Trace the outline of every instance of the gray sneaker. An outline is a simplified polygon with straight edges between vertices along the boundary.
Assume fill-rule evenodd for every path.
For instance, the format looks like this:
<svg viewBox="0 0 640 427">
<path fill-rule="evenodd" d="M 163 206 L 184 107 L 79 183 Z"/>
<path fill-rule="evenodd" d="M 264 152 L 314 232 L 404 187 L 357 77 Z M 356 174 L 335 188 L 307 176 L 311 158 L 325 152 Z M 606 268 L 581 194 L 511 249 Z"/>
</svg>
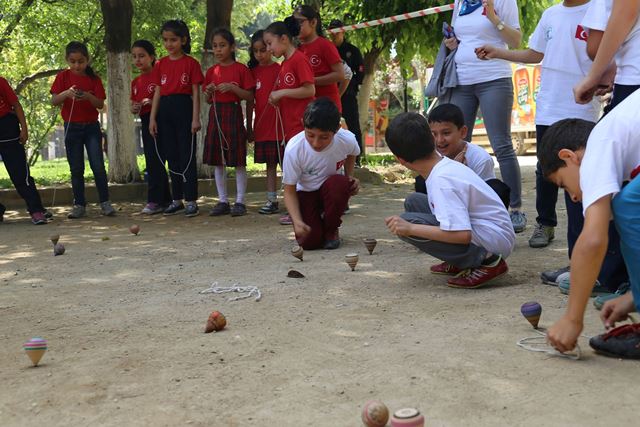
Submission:
<svg viewBox="0 0 640 427">
<path fill-rule="evenodd" d="M 526 215 L 522 212 L 518 210 L 515 210 L 510 213 L 510 217 L 512 222 L 515 233 L 520 233 L 524 231 L 526 227 L 527 223 Z"/>
<path fill-rule="evenodd" d="M 111 204 L 110 201 L 100 202 L 101 214 L 104 216 L 113 216 L 117 213 Z"/>
<path fill-rule="evenodd" d="M 68 215 L 67 217 L 70 219 L 75 219 L 79 218 L 87 216 L 86 215 L 86 209 L 84 206 L 80 205 L 74 205 L 71 211 Z"/>
<path fill-rule="evenodd" d="M 199 210 L 198 206 L 196 202 L 187 202 L 186 205 L 185 209 L 184 214 L 186 217 L 194 217 L 198 215 L 199 215 Z"/>
<path fill-rule="evenodd" d="M 532 235 L 529 241 L 529 246 L 533 248 L 542 248 L 548 246 L 555 236 L 555 227 L 536 224 Z"/>
</svg>

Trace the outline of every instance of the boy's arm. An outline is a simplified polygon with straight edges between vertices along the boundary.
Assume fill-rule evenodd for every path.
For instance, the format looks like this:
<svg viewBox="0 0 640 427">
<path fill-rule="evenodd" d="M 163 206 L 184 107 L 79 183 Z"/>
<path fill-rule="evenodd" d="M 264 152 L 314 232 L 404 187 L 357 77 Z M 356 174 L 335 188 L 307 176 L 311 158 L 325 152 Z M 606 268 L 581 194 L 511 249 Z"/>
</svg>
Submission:
<svg viewBox="0 0 640 427">
<path fill-rule="evenodd" d="M 346 176 L 348 176 L 350 184 L 350 195 L 354 196 L 359 193 L 360 187 L 360 182 L 358 178 L 354 177 L 353 173 L 354 173 L 355 164 L 356 160 L 356 156 L 352 155 L 348 155 L 345 161 L 344 168 L 345 166 L 345 172 Z"/>
<path fill-rule="evenodd" d="M 509 50 L 489 45 L 485 45 L 475 49 L 476 54 L 479 59 L 501 59 L 518 63 L 527 63 L 536 64 L 541 62 L 545 55 L 532 49 L 514 50 Z"/>
<path fill-rule="evenodd" d="M 385 222 L 390 232 L 399 236 L 410 236 L 447 243 L 458 244 L 469 244 L 471 241 L 471 230 L 451 231 L 442 230 L 437 226 L 418 224 L 414 224 L 407 221 L 396 215 L 386 218 Z"/>
<path fill-rule="evenodd" d="M 284 184 L 284 197 L 285 205 L 292 220 L 295 233 L 300 236 L 306 235 L 312 229 L 303 221 L 300 208 L 296 190 L 296 185 L 292 185 Z"/>
<path fill-rule="evenodd" d="M 548 331 L 548 340 L 551 345 L 561 352 L 569 351 L 575 348 L 579 336 L 582 331 L 584 312 L 607 250 L 609 222 L 611 217 L 611 194 L 601 198 L 586 209 L 584 226 L 574 248 L 571 259 L 570 293 L 568 305 L 565 313 L 562 318 L 553 325 Z"/>
</svg>

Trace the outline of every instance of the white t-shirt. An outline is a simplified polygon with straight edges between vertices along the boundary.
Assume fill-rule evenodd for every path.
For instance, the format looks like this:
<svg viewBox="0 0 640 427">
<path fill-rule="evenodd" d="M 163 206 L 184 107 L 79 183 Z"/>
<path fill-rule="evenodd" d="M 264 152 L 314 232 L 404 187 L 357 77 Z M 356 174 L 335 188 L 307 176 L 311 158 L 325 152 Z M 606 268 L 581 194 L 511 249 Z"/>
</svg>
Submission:
<svg viewBox="0 0 640 427">
<path fill-rule="evenodd" d="M 582 192 L 583 213 L 596 201 L 609 194 L 615 195 L 620 192 L 623 182 L 630 179 L 631 175 L 640 172 L 640 91 L 636 91 L 605 116 L 595 127 L 590 134 L 580 168 L 580 185 Z"/>
<path fill-rule="evenodd" d="M 506 258 L 511 254 L 515 245 L 515 235 L 509 215 L 503 203 L 494 190 L 469 168 L 460 163 L 445 157 L 435 165 L 426 181 L 427 193 L 431 210 L 439 222 L 441 230 L 452 231 L 459 231 L 470 230 L 472 234 L 472 243 L 483 248 L 492 253 L 501 255 Z"/>
<path fill-rule="evenodd" d="M 319 189 L 328 177 L 338 174 L 348 155 L 356 156 L 361 153 L 356 139 L 353 133 L 341 128 L 335 135 L 331 144 L 320 152 L 315 151 L 306 140 L 304 130 L 290 139 L 286 146 L 283 164 L 283 183 L 287 185 L 296 185 L 297 191 L 315 191 Z"/>
<path fill-rule="evenodd" d="M 615 60 L 617 67 L 617 71 L 615 79 L 615 84 L 628 85 L 640 85 L 640 19 L 637 19 L 634 25 L 615 55 Z M 591 0 L 589 9 L 582 21 L 582 26 L 588 29 L 603 31 L 605 30 L 613 7 L 613 0 Z"/>
<path fill-rule="evenodd" d="M 494 170 L 494 161 L 490 154 L 484 149 L 478 146 L 468 142 L 466 142 L 467 146 L 467 150 L 465 154 L 466 166 L 472 170 L 481 178 L 485 181 L 496 178 Z"/>
<path fill-rule="evenodd" d="M 549 126 L 560 120 L 568 118 L 579 118 L 590 121 L 596 122 L 600 111 L 597 99 L 588 104 L 579 104 L 574 101 L 573 87 L 578 84 L 589 71 L 592 65 L 586 51 L 587 34 L 580 24 L 589 7 L 589 3 L 580 6 L 572 7 L 566 7 L 561 4 L 553 5 L 545 11 L 529 41 L 529 48 L 545 55 L 542 64 L 540 88 L 536 102 L 536 124 Z"/>
<path fill-rule="evenodd" d="M 507 49 L 507 45 L 502 39 L 498 30 L 484 14 L 484 8 L 481 6 L 470 14 L 459 16 L 461 1 L 457 1 L 454 12 L 453 23 L 454 31 L 459 42 L 459 46 L 455 55 L 455 59 L 458 81 L 459 85 L 469 85 L 486 82 L 502 78 L 511 78 L 512 72 L 510 63 L 501 59 L 483 60 L 478 59 L 474 49 L 487 44 Z M 519 29 L 520 27 L 516 0 L 495 0 L 494 4 L 497 15 L 505 24 L 513 28 Z"/>
</svg>

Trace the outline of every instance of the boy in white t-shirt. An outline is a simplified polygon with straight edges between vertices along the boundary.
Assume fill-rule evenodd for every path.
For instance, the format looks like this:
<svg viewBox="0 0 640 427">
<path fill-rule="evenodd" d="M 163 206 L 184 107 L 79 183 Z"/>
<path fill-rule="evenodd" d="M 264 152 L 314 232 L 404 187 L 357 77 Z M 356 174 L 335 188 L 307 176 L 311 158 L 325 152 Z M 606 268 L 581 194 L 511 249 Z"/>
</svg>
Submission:
<svg viewBox="0 0 640 427">
<path fill-rule="evenodd" d="M 536 138 L 539 145 L 547 128 L 557 121 L 568 118 L 581 118 L 595 123 L 599 115 L 599 107 L 597 100 L 585 105 L 577 104 L 574 99 L 572 89 L 588 72 L 592 63 L 587 54 L 587 36 L 580 24 L 589 7 L 589 0 L 566 0 L 562 3 L 554 5 L 544 11 L 529 41 L 529 48 L 522 50 L 509 50 L 489 45 L 475 49 L 479 59 L 502 59 L 519 63 L 542 63 L 540 87 L 536 101 Z M 536 170 L 536 197 L 537 223 L 528 244 L 535 249 L 548 246 L 554 238 L 557 221 L 556 207 L 558 188 L 543 178 L 538 164 Z"/>
<path fill-rule="evenodd" d="M 358 178 L 353 177 L 355 161 L 360 152 L 357 141 L 353 133 L 340 128 L 340 113 L 334 103 L 325 96 L 314 101 L 307 106 L 303 118 L 305 130 L 289 140 L 285 150 L 283 166 L 284 201 L 292 220 L 297 243 L 305 249 L 335 249 L 341 246 L 338 229 L 341 224 L 341 218 L 348 204 L 349 197 L 358 193 L 360 187 Z M 345 175 L 340 174 L 344 165 Z"/>
<path fill-rule="evenodd" d="M 494 190 L 469 168 L 460 163 L 439 155 L 436 151 L 429 125 L 424 117 L 416 113 L 402 113 L 392 120 L 387 129 L 385 136 L 388 146 L 401 164 L 411 170 L 418 173 L 426 179 L 427 194 L 413 192 L 405 201 L 405 213 L 386 218 L 385 222 L 390 232 L 425 252 L 445 262 L 431 267 L 431 273 L 453 275 L 448 281 L 448 286 L 468 289 L 477 288 L 506 273 L 508 269 L 505 259 L 513 251 L 515 244 L 515 234 L 508 211 Z"/>
<path fill-rule="evenodd" d="M 577 119 L 569 119 L 558 122 L 549 128 L 538 150 L 538 156 L 544 176 L 569 192 L 574 201 L 582 201 L 585 221 L 571 259 L 571 290 L 565 315 L 548 330 L 548 341 L 558 350 L 564 352 L 573 349 L 582 330 L 585 307 L 599 272 L 607 250 L 609 221 L 612 216 L 620 235 L 622 253 L 629 272 L 632 292 L 606 302 L 602 308 L 601 317 L 607 329 L 614 327 L 616 322 L 627 319 L 628 313 L 640 309 L 640 202 L 640 150 L 637 145 L 640 132 L 640 91 L 636 91 L 606 116 L 594 127 L 592 123 Z M 628 324 L 591 339 L 590 344 L 597 352 L 620 358 L 640 358 L 640 324 Z"/>
</svg>

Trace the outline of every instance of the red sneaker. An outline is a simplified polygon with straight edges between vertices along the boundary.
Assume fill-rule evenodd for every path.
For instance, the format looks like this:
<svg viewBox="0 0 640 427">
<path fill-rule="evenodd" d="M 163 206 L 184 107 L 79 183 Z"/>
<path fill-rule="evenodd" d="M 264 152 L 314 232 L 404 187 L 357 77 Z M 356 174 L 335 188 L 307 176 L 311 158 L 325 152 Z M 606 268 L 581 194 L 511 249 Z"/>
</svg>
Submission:
<svg viewBox="0 0 640 427">
<path fill-rule="evenodd" d="M 443 262 L 436 265 L 430 266 L 430 270 L 432 274 L 445 275 L 449 275 L 453 276 L 457 275 L 463 271 L 463 270 L 447 262 Z"/>
<path fill-rule="evenodd" d="M 448 286 L 456 288 L 474 289 L 484 286 L 492 280 L 501 276 L 508 272 L 508 267 L 505 261 L 501 258 L 492 265 L 488 266 L 483 265 L 478 267 L 468 269 L 463 271 L 456 276 L 448 280 Z"/>
</svg>

